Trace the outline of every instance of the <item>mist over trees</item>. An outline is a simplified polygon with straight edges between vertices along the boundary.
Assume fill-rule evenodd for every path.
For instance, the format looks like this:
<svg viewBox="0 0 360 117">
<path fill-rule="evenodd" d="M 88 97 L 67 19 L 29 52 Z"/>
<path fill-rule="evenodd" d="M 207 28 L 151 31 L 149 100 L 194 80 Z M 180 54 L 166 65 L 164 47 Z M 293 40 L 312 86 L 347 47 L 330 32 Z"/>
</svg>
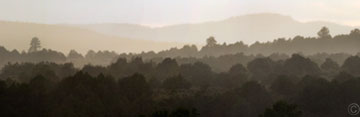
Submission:
<svg viewBox="0 0 360 117">
<path fill-rule="evenodd" d="M 193 45 L 187 45 L 180 49 L 174 48 L 156 53 L 152 52 L 145 52 L 137 54 L 127 53 L 118 54 L 110 51 L 96 51 L 90 50 L 85 56 L 73 50 L 66 54 L 48 49 L 41 49 L 41 38 L 33 38 L 28 52 L 10 51 L 0 46 L 0 63 L 2 67 L 0 74 L 0 116 L 115 116 L 184 117 L 195 117 L 199 116 L 210 117 L 227 116 L 231 117 L 248 116 L 274 117 L 300 116 L 313 117 L 324 116 L 335 117 L 348 115 L 347 105 L 360 101 L 360 60 L 358 47 L 360 40 L 360 32 L 357 28 L 346 35 L 331 36 L 328 29 L 324 26 L 318 33 L 318 37 L 305 37 L 298 36 L 291 39 L 278 39 L 272 42 L 262 43 L 256 43 L 249 45 L 239 42 L 232 44 L 218 44 L 215 37 L 210 37 L 206 40 L 207 44 L 199 50 Z"/>
<path fill-rule="evenodd" d="M 333 37 L 329 34 L 329 28 L 324 27 L 318 32 L 318 37 L 307 37 L 297 36 L 289 39 L 281 38 L 277 39 L 272 42 L 266 42 L 262 43 L 258 42 L 250 45 L 244 44 L 242 41 L 230 44 L 222 43 L 224 44 L 218 44 L 215 37 L 209 37 L 206 41 L 206 45 L 199 49 L 194 45 L 186 45 L 181 48 L 172 48 L 168 50 L 161 51 L 156 53 L 152 51 L 139 53 L 123 53 L 119 54 L 113 51 L 97 51 L 90 50 L 84 55 L 72 50 L 67 54 L 48 49 L 40 49 L 40 39 L 36 37 L 32 39 L 28 52 L 20 52 L 16 50 L 10 51 L 3 47 L 0 47 L 0 55 L 2 59 L 0 62 L 0 66 L 2 66 L 9 62 L 15 63 L 16 62 L 35 62 L 46 61 L 59 63 L 72 62 L 77 67 L 81 67 L 87 64 L 100 65 L 105 66 L 116 61 L 117 58 L 125 58 L 129 60 L 135 57 L 141 57 L 147 61 L 155 61 L 159 62 L 166 57 L 175 58 L 179 61 L 179 59 L 194 59 L 193 61 L 199 58 L 202 62 L 207 63 L 206 61 L 213 61 L 207 59 L 216 59 L 243 56 L 248 56 L 242 59 L 252 59 L 258 56 L 269 56 L 273 59 L 286 59 L 292 54 L 299 53 L 305 56 L 309 56 L 312 60 L 319 64 L 325 61 L 326 58 L 331 58 L 340 64 L 348 57 L 351 55 L 359 54 L 360 34 L 360 29 L 354 29 L 348 34 L 337 35 Z M 246 64 L 250 60 L 240 60 L 242 64 Z"/>
</svg>

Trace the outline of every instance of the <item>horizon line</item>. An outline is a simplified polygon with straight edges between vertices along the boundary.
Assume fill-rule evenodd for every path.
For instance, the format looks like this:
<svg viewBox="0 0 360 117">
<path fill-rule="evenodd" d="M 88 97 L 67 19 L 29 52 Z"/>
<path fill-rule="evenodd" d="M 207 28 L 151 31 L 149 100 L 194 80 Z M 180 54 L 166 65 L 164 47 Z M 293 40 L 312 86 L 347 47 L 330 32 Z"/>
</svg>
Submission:
<svg viewBox="0 0 360 117">
<path fill-rule="evenodd" d="M 115 22 L 111 21 L 107 22 L 87 22 L 83 23 L 77 22 L 78 23 L 72 22 L 74 23 L 68 22 L 49 23 L 37 21 L 12 20 L 8 20 L 0 19 L 0 21 L 4 22 L 8 22 L 27 23 L 41 24 L 52 25 L 83 25 L 110 24 L 121 24 L 136 25 L 154 29 L 155 28 L 159 28 L 175 26 L 182 25 L 188 25 L 199 24 L 215 22 L 219 22 L 227 20 L 234 18 L 242 17 L 252 15 L 261 15 L 265 14 L 276 15 L 287 17 L 289 17 L 295 21 L 302 23 L 322 22 L 329 23 L 333 23 L 339 25 L 347 26 L 355 28 L 360 28 L 360 24 L 352 25 L 335 21 L 318 19 L 297 19 L 290 15 L 281 14 L 279 13 L 264 12 L 260 12 L 258 13 L 251 13 L 234 16 L 226 17 L 227 18 L 209 20 L 199 21 L 180 22 L 176 23 L 171 23 L 165 24 L 167 23 L 161 24 L 157 24 L 141 23 L 121 22 Z"/>
</svg>

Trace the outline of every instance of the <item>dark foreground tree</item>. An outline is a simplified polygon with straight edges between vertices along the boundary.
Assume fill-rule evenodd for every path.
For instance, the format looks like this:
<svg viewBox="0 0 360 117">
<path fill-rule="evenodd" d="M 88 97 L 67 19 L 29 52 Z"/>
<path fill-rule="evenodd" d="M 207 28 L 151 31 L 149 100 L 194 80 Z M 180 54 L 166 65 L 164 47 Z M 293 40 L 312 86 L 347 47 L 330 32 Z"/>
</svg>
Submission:
<svg viewBox="0 0 360 117">
<path fill-rule="evenodd" d="M 262 117 L 298 117 L 302 116 L 302 112 L 298 109 L 297 105 L 293 104 L 289 104 L 286 102 L 282 101 L 278 101 L 278 102 L 274 104 L 272 108 L 267 108 L 263 114 L 259 116 Z"/>
<path fill-rule="evenodd" d="M 198 110 L 194 109 L 191 109 L 179 108 L 175 110 L 174 110 L 170 113 L 169 111 L 165 110 L 161 111 L 157 111 L 153 113 L 152 113 L 151 117 L 197 117 L 201 115 L 196 111 Z"/>
</svg>

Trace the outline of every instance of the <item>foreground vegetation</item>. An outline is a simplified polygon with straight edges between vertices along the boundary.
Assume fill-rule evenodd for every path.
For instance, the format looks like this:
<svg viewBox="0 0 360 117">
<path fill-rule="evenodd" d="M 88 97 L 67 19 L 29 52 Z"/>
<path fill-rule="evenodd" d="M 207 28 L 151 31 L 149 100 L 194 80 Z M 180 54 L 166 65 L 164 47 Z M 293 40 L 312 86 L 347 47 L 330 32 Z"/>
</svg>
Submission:
<svg viewBox="0 0 360 117">
<path fill-rule="evenodd" d="M 360 103 L 360 58 L 352 45 L 347 48 L 338 49 L 331 51 L 323 46 L 312 51 L 308 50 L 302 46 L 296 47 L 287 45 L 300 43 L 321 42 L 331 43 L 342 40 L 340 48 L 350 43 L 359 45 L 360 31 L 356 29 L 349 34 L 332 37 L 326 28 L 322 28 L 317 38 L 301 39 L 297 37 L 291 40 L 277 40 L 271 43 L 254 44 L 248 47 L 238 43 L 232 45 L 222 44 L 217 44 L 215 38 L 209 38 L 206 45 L 199 51 L 193 46 L 185 46 L 181 49 L 171 49 L 157 53 L 151 52 L 136 54 L 117 54 L 109 51 L 89 52 L 85 57 L 75 51 L 71 51 L 67 57 L 61 52 L 45 49 L 41 50 L 39 38 L 34 38 L 28 52 L 9 51 L 4 48 L 0 48 L 0 64 L 3 68 L 0 73 L 0 116 L 94 116 L 120 116 L 189 117 L 199 116 L 210 117 L 228 116 L 233 117 L 243 116 L 282 117 L 304 116 L 311 117 L 326 116 L 335 117 L 348 115 L 347 106 L 352 103 Z M 309 54 L 312 52 L 330 52 L 326 53 Z M 304 53 L 297 53 L 296 50 L 304 50 Z M 311 48 L 316 46 L 306 46 Z"/>
<path fill-rule="evenodd" d="M 214 73 L 208 65 L 200 62 L 179 65 L 175 59 L 168 58 L 157 64 L 149 62 L 143 62 L 141 58 L 136 58 L 131 61 L 124 59 L 119 59 L 114 63 L 106 67 L 94 66 L 89 65 L 80 70 L 74 68 L 71 63 L 59 64 L 43 62 L 36 64 L 29 63 L 17 64 L 9 64 L 4 67 L 0 76 L 2 80 L 0 84 L 0 90 L 1 114 L 5 116 L 129 116 L 175 116 L 179 115 L 196 116 L 246 116 L 273 115 L 278 115 L 276 109 L 271 109 L 273 105 L 280 108 L 285 107 L 291 111 L 284 113 L 308 116 L 342 116 L 347 114 L 347 105 L 353 102 L 359 102 L 360 80 L 360 58 L 356 56 L 348 57 L 342 66 L 328 58 L 320 67 L 309 59 L 296 54 L 290 58 L 283 61 L 274 61 L 266 57 L 262 58 L 257 58 L 248 63 L 246 67 L 241 64 L 234 65 L 228 72 Z"/>
</svg>

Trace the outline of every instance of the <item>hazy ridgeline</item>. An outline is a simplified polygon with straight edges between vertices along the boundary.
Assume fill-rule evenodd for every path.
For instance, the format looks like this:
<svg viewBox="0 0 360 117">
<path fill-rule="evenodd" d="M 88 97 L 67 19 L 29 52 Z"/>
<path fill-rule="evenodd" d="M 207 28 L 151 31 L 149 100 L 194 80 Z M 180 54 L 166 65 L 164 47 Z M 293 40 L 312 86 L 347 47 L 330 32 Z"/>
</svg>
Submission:
<svg viewBox="0 0 360 117">
<path fill-rule="evenodd" d="M 356 29 L 347 34 L 331 37 L 327 28 L 322 28 L 318 33 L 318 37 L 305 37 L 298 36 L 291 39 L 278 39 L 272 42 L 247 45 L 240 42 L 232 44 L 218 44 L 213 36 L 207 39 L 207 45 L 198 50 L 196 46 L 185 46 L 179 49 L 174 48 L 156 53 L 150 52 L 135 54 L 119 54 L 109 51 L 89 52 L 84 56 L 72 50 L 68 55 L 53 50 L 41 49 L 40 40 L 35 37 L 31 42 L 29 52 L 8 51 L 4 47 L 0 48 L 0 62 L 3 67 L 0 74 L 0 116 L 120 116 L 187 117 L 199 116 L 210 117 L 228 116 L 232 117 L 245 116 L 251 117 L 260 115 L 265 117 L 284 116 L 305 116 L 309 117 L 328 116 L 338 117 L 348 114 L 347 106 L 351 103 L 360 101 L 360 58 L 358 53 L 360 49 L 360 31 Z"/>
<path fill-rule="evenodd" d="M 219 72 L 227 71 L 231 66 L 238 63 L 245 64 L 257 57 L 267 56 L 274 60 L 283 60 L 288 58 L 292 54 L 297 53 L 308 57 L 319 65 L 324 62 L 326 58 L 330 58 L 340 64 L 342 64 L 345 59 L 352 55 L 359 54 L 360 48 L 360 30 L 356 29 L 353 30 L 348 34 L 337 35 L 333 37 L 329 34 L 329 30 L 325 27 L 317 33 L 319 37 L 307 37 L 297 36 L 293 38 L 285 39 L 283 38 L 277 39 L 272 42 L 261 43 L 257 42 L 251 45 L 247 45 L 241 42 L 229 44 L 224 43 L 219 45 L 214 37 L 209 37 L 206 41 L 208 44 L 199 49 L 194 45 L 186 45 L 181 48 L 172 48 L 168 50 L 161 51 L 156 53 L 152 51 L 139 53 L 125 53 L 119 54 L 112 51 L 100 51 L 96 52 L 90 49 L 84 56 L 74 50 L 70 51 L 67 55 L 63 53 L 48 49 L 40 49 L 40 46 L 36 51 L 23 52 L 19 52 L 16 50 L 10 51 L 3 47 L 0 47 L 0 66 L 3 66 L 8 63 L 17 63 L 28 62 L 35 63 L 43 61 L 59 63 L 73 63 L 75 67 L 80 68 L 87 64 L 106 66 L 120 58 L 126 58 L 128 61 L 135 57 L 140 57 L 146 61 L 151 61 L 158 63 L 162 61 L 162 59 L 169 57 L 174 58 L 181 64 L 186 63 L 192 63 L 199 61 L 210 65 L 214 71 Z"/>
</svg>

